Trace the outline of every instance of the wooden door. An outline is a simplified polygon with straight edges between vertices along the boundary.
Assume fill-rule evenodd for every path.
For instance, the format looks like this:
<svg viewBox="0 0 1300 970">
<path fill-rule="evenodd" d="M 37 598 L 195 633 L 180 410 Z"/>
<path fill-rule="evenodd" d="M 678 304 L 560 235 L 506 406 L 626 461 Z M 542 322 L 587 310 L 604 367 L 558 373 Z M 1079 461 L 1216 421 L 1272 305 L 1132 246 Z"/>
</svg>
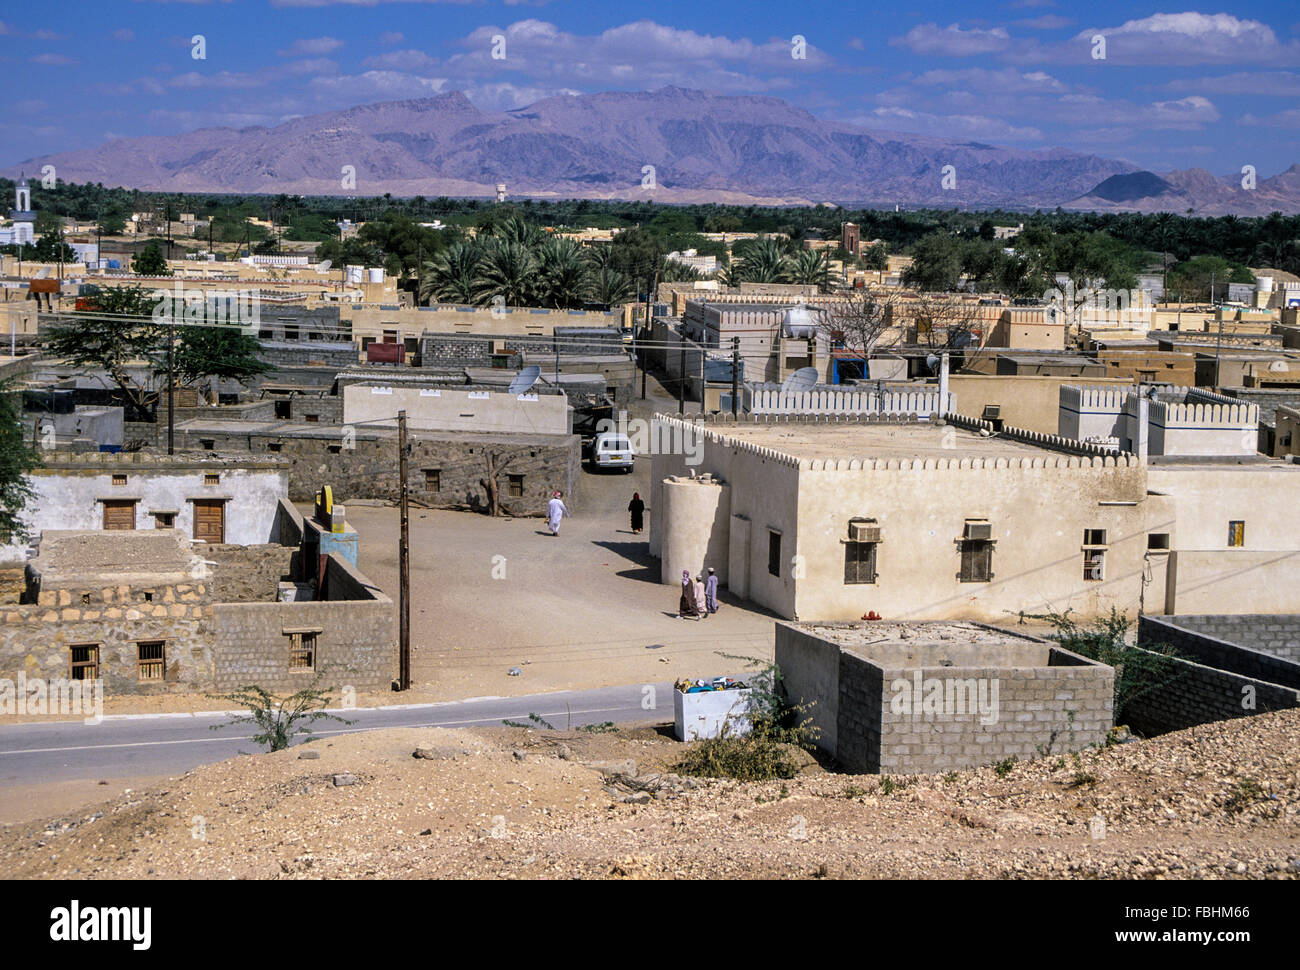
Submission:
<svg viewBox="0 0 1300 970">
<path fill-rule="evenodd" d="M 224 543 L 224 502 L 220 500 L 194 500 L 194 539 L 213 543 Z"/>
<path fill-rule="evenodd" d="M 135 530 L 135 501 L 129 500 L 104 500 L 103 505 L 103 529 L 108 530 Z"/>
</svg>

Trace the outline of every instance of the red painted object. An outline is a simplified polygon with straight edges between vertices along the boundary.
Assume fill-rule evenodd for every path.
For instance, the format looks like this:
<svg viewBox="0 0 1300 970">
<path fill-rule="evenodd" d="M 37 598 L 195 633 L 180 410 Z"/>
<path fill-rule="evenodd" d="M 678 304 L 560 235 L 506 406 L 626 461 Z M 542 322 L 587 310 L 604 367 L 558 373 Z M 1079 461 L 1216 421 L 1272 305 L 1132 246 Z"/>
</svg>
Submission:
<svg viewBox="0 0 1300 970">
<path fill-rule="evenodd" d="M 405 345 L 401 343 L 383 343 L 378 342 L 370 344 L 367 348 L 367 362 L 372 363 L 405 363 Z"/>
</svg>

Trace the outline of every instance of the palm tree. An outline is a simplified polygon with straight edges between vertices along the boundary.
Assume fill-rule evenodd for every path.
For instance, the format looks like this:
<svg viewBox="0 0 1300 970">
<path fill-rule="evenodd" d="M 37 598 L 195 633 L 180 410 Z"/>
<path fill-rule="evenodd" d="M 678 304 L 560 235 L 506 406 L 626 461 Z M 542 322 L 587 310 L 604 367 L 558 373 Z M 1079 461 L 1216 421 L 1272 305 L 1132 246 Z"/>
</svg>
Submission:
<svg viewBox="0 0 1300 970">
<path fill-rule="evenodd" d="M 572 240 L 560 237 L 548 239 L 535 249 L 535 257 L 537 265 L 536 293 L 540 303 L 547 307 L 564 308 L 579 306 L 590 286 L 590 272 L 587 263 L 582 259 L 579 248 Z"/>
<path fill-rule="evenodd" d="M 738 288 L 744 280 L 743 267 L 743 260 L 735 259 L 718 271 L 717 278 L 722 285 L 731 288 Z"/>
<path fill-rule="evenodd" d="M 528 249 L 535 249 L 541 241 L 541 234 L 537 228 L 516 215 L 512 215 L 507 219 L 493 227 L 492 235 L 504 242 L 513 242 L 521 245 Z"/>
<path fill-rule="evenodd" d="M 480 300 L 488 302 L 499 295 L 507 305 L 518 306 L 527 305 L 531 302 L 534 290 L 537 261 L 527 247 L 516 241 L 492 238 L 487 245 L 484 258 L 479 270 L 475 290 Z"/>
<path fill-rule="evenodd" d="M 631 280 L 624 274 L 608 266 L 603 266 L 592 271 L 590 275 L 591 281 L 590 291 L 593 301 L 611 306 L 627 303 L 632 297 L 633 286 Z"/>
<path fill-rule="evenodd" d="M 427 303 L 430 297 L 440 302 L 471 304 L 478 302 L 478 292 L 480 271 L 483 261 L 482 248 L 474 242 L 462 241 L 454 244 L 437 255 L 434 260 L 426 264 L 421 299 Z"/>
<path fill-rule="evenodd" d="M 791 259 L 789 273 L 793 282 L 805 285 L 815 285 L 823 294 L 831 290 L 831 273 L 828 259 L 824 250 L 801 250 Z"/>
<path fill-rule="evenodd" d="M 789 261 L 778 242 L 773 239 L 764 238 L 757 241 L 747 249 L 743 261 L 743 277 L 746 281 L 761 283 L 780 283 L 789 281 Z"/>
</svg>

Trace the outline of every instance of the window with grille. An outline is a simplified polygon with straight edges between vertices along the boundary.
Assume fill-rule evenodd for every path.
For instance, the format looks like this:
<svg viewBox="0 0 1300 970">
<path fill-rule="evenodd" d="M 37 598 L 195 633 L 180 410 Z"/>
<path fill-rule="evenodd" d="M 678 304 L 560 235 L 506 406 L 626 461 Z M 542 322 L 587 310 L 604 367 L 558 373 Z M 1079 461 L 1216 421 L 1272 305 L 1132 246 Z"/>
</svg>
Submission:
<svg viewBox="0 0 1300 970">
<path fill-rule="evenodd" d="M 1104 569 L 1107 532 L 1103 529 L 1085 529 L 1083 535 L 1083 580 L 1088 581 L 1100 581 L 1104 579 Z"/>
<path fill-rule="evenodd" d="M 143 682 L 162 682 L 164 678 L 165 664 L 165 640 L 141 641 L 137 643 L 138 653 L 138 681 Z"/>
<path fill-rule="evenodd" d="M 438 493 L 441 489 L 440 480 L 440 469 L 427 469 L 424 471 L 425 481 L 425 490 Z"/>
<path fill-rule="evenodd" d="M 220 482 L 220 476 L 216 473 L 206 473 L 204 476 L 204 485 L 218 485 Z"/>
<path fill-rule="evenodd" d="M 1244 546 L 1244 520 L 1232 520 L 1229 522 L 1228 537 L 1228 547 L 1240 547 Z"/>
<path fill-rule="evenodd" d="M 780 570 L 781 564 L 781 533 L 769 529 L 768 570 L 769 574 L 779 577 L 781 574 Z"/>
<path fill-rule="evenodd" d="M 845 541 L 845 559 L 844 584 L 872 584 L 876 582 L 876 557 L 877 543 Z"/>
<path fill-rule="evenodd" d="M 289 661 L 288 665 L 290 672 L 311 672 L 315 670 L 317 633 L 312 632 L 296 632 L 290 634 Z"/>
<path fill-rule="evenodd" d="M 508 475 L 508 495 L 512 497 L 522 497 L 524 494 L 524 475 Z"/>
<path fill-rule="evenodd" d="M 848 536 L 844 543 L 845 547 L 844 584 L 872 584 L 876 582 L 876 548 L 881 539 L 881 530 L 876 518 L 855 517 L 848 523 Z"/>
<path fill-rule="evenodd" d="M 96 680 L 99 676 L 99 660 L 100 648 L 98 644 L 78 644 L 70 646 L 70 680 Z"/>
<path fill-rule="evenodd" d="M 981 539 L 963 539 L 960 543 L 960 552 L 961 560 L 959 580 L 964 583 L 986 583 L 992 580 L 992 563 L 993 541 Z"/>
<path fill-rule="evenodd" d="M 117 486 L 125 486 L 128 482 L 128 476 L 124 474 L 114 474 L 112 477 L 112 485 Z"/>
</svg>

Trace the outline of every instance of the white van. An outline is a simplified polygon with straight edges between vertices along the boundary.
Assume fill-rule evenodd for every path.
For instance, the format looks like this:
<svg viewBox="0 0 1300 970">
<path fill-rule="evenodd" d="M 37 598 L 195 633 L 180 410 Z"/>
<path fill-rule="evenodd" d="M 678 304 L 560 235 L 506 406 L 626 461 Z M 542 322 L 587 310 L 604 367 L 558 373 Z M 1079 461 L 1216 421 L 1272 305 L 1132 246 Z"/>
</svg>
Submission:
<svg viewBox="0 0 1300 970">
<path fill-rule="evenodd" d="M 605 469 L 620 468 L 632 472 L 634 464 L 634 455 L 627 435 L 617 432 L 603 432 L 596 436 L 592 450 L 592 462 L 598 468 Z"/>
</svg>

